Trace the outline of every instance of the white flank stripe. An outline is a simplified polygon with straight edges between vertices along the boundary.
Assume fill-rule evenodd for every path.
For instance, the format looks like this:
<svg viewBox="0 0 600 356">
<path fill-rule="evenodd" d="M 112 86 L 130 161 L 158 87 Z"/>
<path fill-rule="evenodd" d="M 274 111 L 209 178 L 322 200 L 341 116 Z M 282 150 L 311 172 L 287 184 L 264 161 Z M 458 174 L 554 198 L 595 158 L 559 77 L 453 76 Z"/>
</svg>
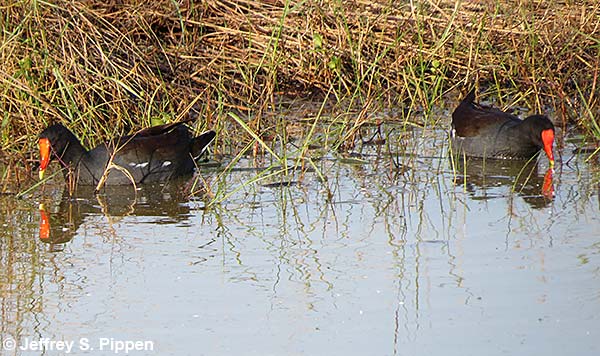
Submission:
<svg viewBox="0 0 600 356">
<path fill-rule="evenodd" d="M 150 162 L 144 162 L 140 163 L 130 162 L 129 165 L 130 166 L 134 168 L 142 168 L 146 167 L 149 163 Z"/>
</svg>

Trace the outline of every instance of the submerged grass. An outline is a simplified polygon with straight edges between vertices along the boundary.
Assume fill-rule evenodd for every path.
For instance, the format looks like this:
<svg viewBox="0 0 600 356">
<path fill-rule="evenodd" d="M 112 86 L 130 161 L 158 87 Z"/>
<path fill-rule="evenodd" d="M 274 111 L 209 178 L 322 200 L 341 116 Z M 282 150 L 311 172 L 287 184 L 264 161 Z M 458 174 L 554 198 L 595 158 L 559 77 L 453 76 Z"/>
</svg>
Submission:
<svg viewBox="0 0 600 356">
<path fill-rule="evenodd" d="M 538 112 L 550 111 L 557 125 L 577 124 L 593 138 L 600 139 L 598 77 L 600 58 L 600 4 L 595 1 L 442 1 L 340 1 L 332 0 L 291 2 L 286 0 L 252 1 L 152 1 L 125 0 L 107 3 L 95 0 L 73 2 L 19 0 L 0 4 L 0 105 L 2 109 L 0 132 L 1 159 L 16 164 L 15 153 L 33 162 L 37 135 L 47 124 L 62 121 L 90 146 L 108 138 L 183 117 L 200 117 L 194 130 L 217 129 L 216 151 L 234 156 L 256 142 L 253 154 L 269 151 L 283 168 L 290 156 L 298 166 L 321 131 L 329 134 L 324 143 L 336 151 L 353 147 L 365 126 L 378 124 L 382 117 L 373 114 L 387 108 L 401 108 L 395 118 L 404 123 L 446 128 L 450 122 L 429 114 L 475 84 L 485 87 L 502 102 L 520 98 L 520 104 Z M 289 155 L 285 150 L 297 125 L 305 125 L 300 149 Z M 300 98 L 322 103 L 316 112 L 302 109 Z M 277 113 L 295 110 L 294 119 Z M 276 154 L 275 146 L 285 148 Z"/>
</svg>

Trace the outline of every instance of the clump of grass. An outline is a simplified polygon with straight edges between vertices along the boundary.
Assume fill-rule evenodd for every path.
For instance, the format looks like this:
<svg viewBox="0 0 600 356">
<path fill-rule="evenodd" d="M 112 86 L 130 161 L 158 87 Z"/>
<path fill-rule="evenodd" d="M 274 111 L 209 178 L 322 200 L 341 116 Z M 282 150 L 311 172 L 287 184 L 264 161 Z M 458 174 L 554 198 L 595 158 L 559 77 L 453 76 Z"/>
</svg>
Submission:
<svg viewBox="0 0 600 356">
<path fill-rule="evenodd" d="M 447 0 L 398 2 L 380 0 L 370 2 L 314 1 L 296 2 L 277 0 L 260 2 L 215 0 L 200 2 L 146 1 L 106 2 L 91 0 L 80 2 L 57 1 L 52 3 L 18 0 L 2 6 L 0 45 L 0 146 L 4 152 L 33 153 L 37 133 L 50 122 L 63 121 L 91 146 L 109 137 L 190 115 L 200 117 L 197 131 L 209 126 L 219 131 L 217 150 L 235 154 L 254 141 L 268 136 L 287 143 L 282 117 L 270 113 L 280 110 L 284 98 L 312 98 L 328 109 L 313 120 L 326 129 L 332 126 L 325 118 L 334 118 L 338 136 L 331 146 L 340 150 L 351 146 L 362 126 L 375 124 L 374 111 L 389 107 L 407 107 L 400 119 L 407 123 L 414 112 L 425 113 L 424 125 L 445 127 L 447 122 L 427 119 L 433 108 L 443 104 L 447 95 L 479 82 L 502 95 L 520 93 L 534 111 L 545 111 L 548 105 L 558 109 L 558 123 L 578 123 L 577 112 L 597 113 L 599 109 L 597 80 L 600 57 L 600 4 L 590 0 L 573 3 L 555 2 L 503 1 L 459 2 Z M 594 125 L 580 125 L 594 137 L 600 138 Z"/>
</svg>

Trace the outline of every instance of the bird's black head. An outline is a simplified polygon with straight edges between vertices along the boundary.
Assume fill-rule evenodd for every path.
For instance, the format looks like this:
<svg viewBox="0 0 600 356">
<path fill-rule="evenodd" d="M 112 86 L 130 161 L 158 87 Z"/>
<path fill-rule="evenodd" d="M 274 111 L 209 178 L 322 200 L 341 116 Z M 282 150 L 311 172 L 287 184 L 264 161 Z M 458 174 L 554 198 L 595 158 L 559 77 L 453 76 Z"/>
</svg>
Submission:
<svg viewBox="0 0 600 356">
<path fill-rule="evenodd" d="M 40 162 L 40 179 L 42 179 L 46 168 L 52 159 L 57 158 L 62 159 L 64 164 L 69 164 L 69 156 L 65 157 L 65 154 L 70 147 L 80 151 L 82 148 L 78 140 L 71 131 L 61 124 L 55 124 L 46 128 L 39 136 Z"/>
<path fill-rule="evenodd" d="M 526 118 L 523 123 L 529 128 L 529 132 L 531 139 L 536 145 L 544 150 L 548 157 L 551 166 L 555 165 L 554 164 L 553 149 L 552 151 L 555 133 L 555 127 L 551 121 L 545 115 L 533 115 Z"/>
</svg>

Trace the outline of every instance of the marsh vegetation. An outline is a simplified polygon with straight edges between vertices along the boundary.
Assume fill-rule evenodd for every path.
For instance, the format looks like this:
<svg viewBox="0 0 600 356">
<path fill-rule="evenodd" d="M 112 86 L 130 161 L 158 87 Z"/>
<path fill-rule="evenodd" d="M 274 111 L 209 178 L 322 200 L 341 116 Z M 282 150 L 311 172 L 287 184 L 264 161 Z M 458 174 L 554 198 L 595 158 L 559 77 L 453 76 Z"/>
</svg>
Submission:
<svg viewBox="0 0 600 356">
<path fill-rule="evenodd" d="M 449 121 L 431 112 L 454 104 L 473 85 L 481 86 L 499 107 L 522 107 L 529 111 L 548 113 L 558 127 L 579 127 L 591 141 L 600 137 L 598 81 L 600 54 L 600 6 L 596 1 L 569 2 L 531 1 L 309 1 L 295 2 L 277 1 L 172 1 L 74 2 L 14 1 L 2 5 L 0 49 L 0 89 L 2 158 L 10 167 L 2 172 L 4 180 L 21 181 L 32 175 L 30 163 L 36 160 L 36 136 L 49 123 L 63 122 L 90 146 L 145 127 L 190 117 L 196 118 L 195 131 L 210 127 L 218 132 L 215 152 L 234 156 L 272 154 L 277 146 L 285 149 L 269 157 L 284 165 L 283 158 L 294 157 L 296 166 L 304 162 L 308 146 L 325 144 L 335 152 L 343 152 L 357 143 L 364 128 L 386 121 L 397 121 L 404 127 L 448 128 Z M 293 150 L 287 143 L 297 140 Z M 393 112 L 382 118 L 381 111 Z"/>
</svg>

